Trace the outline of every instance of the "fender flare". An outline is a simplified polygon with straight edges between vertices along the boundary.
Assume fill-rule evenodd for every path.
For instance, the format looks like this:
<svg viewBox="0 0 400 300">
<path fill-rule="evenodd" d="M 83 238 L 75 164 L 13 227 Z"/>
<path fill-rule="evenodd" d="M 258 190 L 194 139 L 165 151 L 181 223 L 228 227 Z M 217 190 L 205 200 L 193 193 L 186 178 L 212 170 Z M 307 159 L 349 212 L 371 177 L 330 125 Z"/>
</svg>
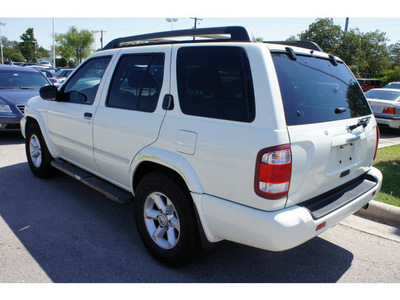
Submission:
<svg viewBox="0 0 400 300">
<path fill-rule="evenodd" d="M 165 167 L 170 169 L 180 175 L 186 184 L 190 192 L 194 193 L 203 194 L 203 189 L 195 171 L 189 161 L 185 157 L 180 154 L 173 152 L 157 148 L 151 147 L 146 147 L 139 152 L 135 157 L 132 162 L 130 168 L 130 174 L 131 182 L 133 182 L 135 175 L 136 171 L 140 165 L 144 162 L 151 162 Z"/>
<path fill-rule="evenodd" d="M 31 122 L 33 122 L 28 119 L 31 119 L 37 123 L 40 129 L 44 139 L 47 147 L 51 155 L 55 158 L 59 156 L 58 153 L 50 141 L 50 139 L 48 131 L 45 125 L 45 122 L 41 113 L 37 108 L 34 108 L 28 104 L 25 108 L 25 115 L 21 120 L 21 131 L 24 137 L 26 138 L 26 131 L 27 125 Z"/>
</svg>

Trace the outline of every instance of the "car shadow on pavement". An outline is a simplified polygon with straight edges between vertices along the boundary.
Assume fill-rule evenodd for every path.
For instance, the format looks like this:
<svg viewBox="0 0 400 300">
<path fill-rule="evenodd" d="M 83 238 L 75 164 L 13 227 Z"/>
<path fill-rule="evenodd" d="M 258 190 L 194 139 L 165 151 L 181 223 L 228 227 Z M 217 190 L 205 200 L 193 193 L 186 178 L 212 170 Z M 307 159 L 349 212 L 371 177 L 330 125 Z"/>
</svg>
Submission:
<svg viewBox="0 0 400 300">
<path fill-rule="evenodd" d="M 21 144 L 25 142 L 25 141 L 21 133 L 19 132 L 0 132 L 0 146 L 2 145 L 6 145 Z"/>
<path fill-rule="evenodd" d="M 350 267 L 354 257 L 352 253 L 325 240 L 318 237 L 294 249 L 278 253 L 266 251 L 229 242 L 223 242 L 204 254 L 196 261 L 190 265 L 179 269 L 170 269 L 155 261 L 145 249 L 137 233 L 132 211 L 132 205 L 124 206 L 111 201 L 102 195 L 67 176 L 60 174 L 53 178 L 45 180 L 35 177 L 25 162 L 0 169 L 0 181 L 2 185 L 0 192 L 0 215 L 36 261 L 53 282 L 75 283 L 88 282 L 177 283 L 242 283 L 292 283 L 337 282 Z"/>
</svg>

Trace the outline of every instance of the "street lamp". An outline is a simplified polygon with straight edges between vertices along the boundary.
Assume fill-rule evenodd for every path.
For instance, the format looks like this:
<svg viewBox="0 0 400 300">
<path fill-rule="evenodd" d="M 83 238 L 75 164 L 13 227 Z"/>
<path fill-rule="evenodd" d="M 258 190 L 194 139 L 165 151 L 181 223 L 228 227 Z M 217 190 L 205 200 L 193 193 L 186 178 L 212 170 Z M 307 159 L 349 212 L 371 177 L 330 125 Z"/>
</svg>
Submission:
<svg viewBox="0 0 400 300">
<path fill-rule="evenodd" d="M 0 45 L 1 59 L 1 63 L 4 64 L 3 53 L 3 48 L 2 39 L 1 30 L 1 26 L 6 26 L 6 24 L 1 22 L 0 23 Z"/>
<path fill-rule="evenodd" d="M 97 50 L 97 44 L 96 37 L 96 33 L 98 33 L 101 31 L 99 30 L 91 30 L 91 33 L 94 34 L 95 46 L 95 53 Z"/>
<path fill-rule="evenodd" d="M 171 30 L 173 30 L 173 23 L 178 21 L 178 19 L 176 18 L 166 18 L 166 21 L 170 23 L 171 23 Z"/>
</svg>

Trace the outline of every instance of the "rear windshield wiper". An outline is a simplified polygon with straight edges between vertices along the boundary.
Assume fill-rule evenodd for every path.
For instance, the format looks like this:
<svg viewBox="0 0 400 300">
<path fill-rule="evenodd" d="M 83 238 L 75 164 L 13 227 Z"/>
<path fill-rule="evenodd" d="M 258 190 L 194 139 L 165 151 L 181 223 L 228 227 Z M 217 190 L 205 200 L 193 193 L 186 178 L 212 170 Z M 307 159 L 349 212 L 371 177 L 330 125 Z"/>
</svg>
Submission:
<svg viewBox="0 0 400 300">
<path fill-rule="evenodd" d="M 352 131 L 358 127 L 363 126 L 365 128 L 368 124 L 370 120 L 371 117 L 367 117 L 360 119 L 357 124 L 352 125 L 348 126 L 348 130 L 351 131 Z"/>
</svg>

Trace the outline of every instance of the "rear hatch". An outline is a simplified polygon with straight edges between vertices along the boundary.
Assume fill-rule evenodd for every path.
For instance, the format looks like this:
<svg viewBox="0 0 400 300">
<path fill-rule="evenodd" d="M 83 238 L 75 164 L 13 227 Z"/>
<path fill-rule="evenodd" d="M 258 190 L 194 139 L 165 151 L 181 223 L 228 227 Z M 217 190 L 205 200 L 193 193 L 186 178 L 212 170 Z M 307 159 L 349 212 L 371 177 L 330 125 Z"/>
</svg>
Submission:
<svg viewBox="0 0 400 300">
<path fill-rule="evenodd" d="M 292 173 L 288 198 L 286 206 L 298 204 L 338 188 L 366 173 L 371 166 L 376 148 L 377 134 L 376 123 L 366 99 L 357 81 L 343 62 L 338 59 L 319 52 L 300 50 L 302 54 L 287 47 L 285 52 L 279 51 L 272 54 L 279 82 L 291 146 L 292 156 Z"/>
</svg>

